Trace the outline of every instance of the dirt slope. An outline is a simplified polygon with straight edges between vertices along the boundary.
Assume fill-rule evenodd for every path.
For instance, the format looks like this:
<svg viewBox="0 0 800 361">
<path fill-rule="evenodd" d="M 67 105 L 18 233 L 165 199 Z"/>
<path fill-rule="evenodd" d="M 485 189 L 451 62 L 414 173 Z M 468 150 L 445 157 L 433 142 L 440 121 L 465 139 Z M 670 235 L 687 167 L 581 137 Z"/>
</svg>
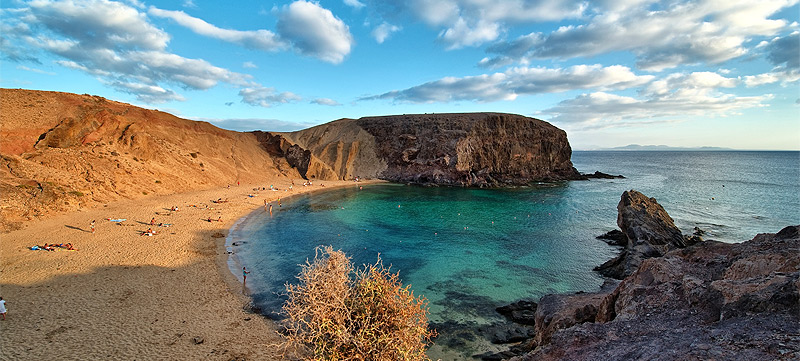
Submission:
<svg viewBox="0 0 800 361">
<path fill-rule="evenodd" d="M 19 228 L 25 221 L 67 211 L 96 206 L 120 199 L 133 199 L 238 183 L 254 183 L 277 177 L 300 177 L 282 158 L 271 156 L 259 143 L 254 134 L 223 130 L 208 123 L 182 119 L 163 112 L 141 108 L 95 96 L 43 91 L 0 89 L 0 202 L 0 225 L 3 231 Z"/>
</svg>

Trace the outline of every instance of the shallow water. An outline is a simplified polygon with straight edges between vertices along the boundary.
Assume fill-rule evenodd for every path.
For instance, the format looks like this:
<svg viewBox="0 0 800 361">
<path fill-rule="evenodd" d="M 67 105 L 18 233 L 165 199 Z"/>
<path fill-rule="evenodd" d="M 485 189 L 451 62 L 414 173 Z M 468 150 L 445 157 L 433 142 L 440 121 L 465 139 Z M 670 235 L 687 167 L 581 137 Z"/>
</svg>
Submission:
<svg viewBox="0 0 800 361">
<path fill-rule="evenodd" d="M 604 280 L 591 269 L 616 255 L 618 251 L 594 237 L 616 227 L 616 206 L 623 190 L 635 189 L 658 199 L 685 234 L 697 226 L 708 232 L 707 238 L 730 242 L 744 241 L 761 232 L 775 232 L 789 224 L 800 224 L 800 152 L 574 152 L 572 161 L 580 172 L 600 171 L 626 175 L 626 179 L 580 181 L 538 185 L 528 188 L 493 190 L 405 186 L 392 184 L 369 185 L 360 191 L 357 186 L 300 196 L 284 201 L 271 217 L 260 209 L 236 224 L 228 240 L 235 255 L 235 270 L 245 264 L 252 273 L 247 281 L 255 303 L 274 318 L 284 299 L 280 294 L 286 282 L 293 282 L 301 263 L 314 256 L 314 247 L 329 244 L 351 256 L 355 264 L 374 263 L 379 255 L 418 294 L 429 299 L 432 323 L 451 325 L 445 333 L 464 327 L 475 329 L 501 320 L 493 308 L 521 299 L 537 299 L 545 294 L 597 290 Z M 492 349 L 476 330 L 479 340 L 447 343 L 464 357 Z"/>
</svg>

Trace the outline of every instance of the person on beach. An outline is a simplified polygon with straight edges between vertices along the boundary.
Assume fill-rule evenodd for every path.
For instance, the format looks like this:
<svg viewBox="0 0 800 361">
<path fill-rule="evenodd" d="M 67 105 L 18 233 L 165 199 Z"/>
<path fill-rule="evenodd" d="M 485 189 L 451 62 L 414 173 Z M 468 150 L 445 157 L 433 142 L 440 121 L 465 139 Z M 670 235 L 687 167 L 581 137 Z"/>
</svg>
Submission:
<svg viewBox="0 0 800 361">
<path fill-rule="evenodd" d="M 273 206 L 270 204 L 269 205 L 269 212 L 271 216 L 273 212 L 272 211 Z"/>
<path fill-rule="evenodd" d="M 155 218 L 153 218 L 155 217 L 151 218 L 150 223 L 151 227 L 153 225 L 155 225 Z"/>
<path fill-rule="evenodd" d="M 245 267 L 244 266 L 242 270 L 243 276 L 243 284 L 246 284 L 246 280 L 247 274 L 251 273 L 245 269 L 247 268 Z"/>
<path fill-rule="evenodd" d="M 91 233 L 95 233 L 95 222 L 96 224 L 95 220 L 92 220 L 90 224 L 90 227 Z"/>
<path fill-rule="evenodd" d="M 2 320 L 5 321 L 6 317 L 6 313 L 7 311 L 5 305 L 6 301 L 1 297 L 0 298 L 0 315 L 2 315 Z"/>
</svg>

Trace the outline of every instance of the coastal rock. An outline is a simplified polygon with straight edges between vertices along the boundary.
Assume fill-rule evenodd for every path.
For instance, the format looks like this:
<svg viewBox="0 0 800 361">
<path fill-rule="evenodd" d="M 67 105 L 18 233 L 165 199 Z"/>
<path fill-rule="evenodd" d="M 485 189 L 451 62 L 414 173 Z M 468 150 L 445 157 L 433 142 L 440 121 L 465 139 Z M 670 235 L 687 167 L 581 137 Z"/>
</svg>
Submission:
<svg viewBox="0 0 800 361">
<path fill-rule="evenodd" d="M 751 240 L 737 244 L 708 241 L 682 249 L 676 249 L 659 258 L 646 259 L 634 273 L 625 279 L 610 293 L 605 295 L 597 309 L 594 322 L 583 323 L 552 333 L 548 343 L 542 338 L 537 349 L 515 360 L 602 359 L 715 359 L 738 360 L 769 359 L 800 359 L 800 338 L 797 334 L 800 323 L 800 226 L 789 226 L 775 234 L 759 234 Z M 537 313 L 544 312 L 548 303 L 540 301 Z M 575 307 L 571 305 L 564 310 L 547 311 L 560 315 Z M 591 307 L 596 303 L 586 302 Z"/>
<path fill-rule="evenodd" d="M 581 174 L 582 179 L 623 179 L 626 178 L 622 175 L 613 175 L 605 173 L 598 171 L 593 172 L 595 173 Z"/>
<path fill-rule="evenodd" d="M 499 307 L 496 308 L 496 311 L 507 318 L 512 322 L 525 325 L 535 325 L 535 315 L 537 308 L 537 303 L 532 301 L 525 300 L 521 300 L 511 304 Z"/>
<path fill-rule="evenodd" d="M 595 237 L 604 241 L 608 244 L 616 246 L 627 246 L 627 236 L 622 231 L 614 229 L 602 235 Z"/>
<path fill-rule="evenodd" d="M 535 181 L 549 181 L 581 178 L 570 162 L 571 150 L 564 131 L 540 120 L 517 115 L 493 113 L 470 113 L 466 114 L 427 114 L 368 117 L 357 119 L 343 119 L 292 133 L 275 133 L 301 149 L 310 151 L 310 162 L 320 162 L 319 168 L 309 167 L 305 176 L 318 179 L 335 179 L 376 178 L 397 182 L 436 185 L 477 186 L 512 186 L 525 185 Z"/>
<path fill-rule="evenodd" d="M 552 294 L 543 296 L 539 302 L 539 306 L 536 312 L 536 321 L 535 326 L 536 334 L 534 340 L 533 345 L 537 345 L 548 344 L 552 336 L 556 331 L 586 322 L 594 322 L 600 306 L 606 296 L 613 290 L 609 289 L 596 293 Z"/>
<path fill-rule="evenodd" d="M 655 198 L 649 198 L 637 191 L 632 190 L 623 192 L 617 208 L 618 212 L 617 224 L 626 240 L 617 242 L 625 245 L 625 249 L 621 252 L 619 256 L 595 268 L 599 272 L 605 276 L 614 278 L 621 279 L 631 274 L 637 269 L 644 259 L 662 256 L 671 250 L 685 247 L 696 240 L 688 241 L 674 224 L 673 220 Z M 616 234 L 617 239 L 621 239 L 620 235 Z"/>
</svg>

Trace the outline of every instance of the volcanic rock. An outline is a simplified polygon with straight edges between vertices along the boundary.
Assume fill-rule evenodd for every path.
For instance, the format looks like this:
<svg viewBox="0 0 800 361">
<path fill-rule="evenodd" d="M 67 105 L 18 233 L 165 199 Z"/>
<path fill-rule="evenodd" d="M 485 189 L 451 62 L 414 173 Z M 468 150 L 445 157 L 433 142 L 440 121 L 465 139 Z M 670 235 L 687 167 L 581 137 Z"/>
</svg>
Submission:
<svg viewBox="0 0 800 361">
<path fill-rule="evenodd" d="M 521 300 L 511 304 L 495 308 L 497 312 L 506 317 L 511 321 L 515 323 L 527 325 L 534 325 L 535 321 L 535 313 L 537 309 L 537 303 L 525 300 Z"/>
<path fill-rule="evenodd" d="M 617 208 L 618 212 L 617 224 L 627 241 L 618 241 L 619 244 L 624 244 L 625 248 L 619 256 L 595 268 L 599 272 L 605 276 L 620 279 L 632 274 L 639 266 L 644 259 L 661 256 L 674 249 L 683 248 L 696 240 L 689 241 L 674 224 L 673 220 L 655 198 L 649 198 L 637 191 L 632 190 L 623 192 Z"/>
<path fill-rule="evenodd" d="M 634 273 L 625 279 L 609 294 L 605 296 L 597 309 L 594 322 L 585 322 L 551 334 L 549 343 L 542 337 L 538 349 L 516 360 L 601 359 L 650 359 L 654 360 L 701 359 L 749 360 L 758 359 L 800 359 L 800 242 L 800 226 L 789 226 L 775 234 L 759 234 L 751 240 L 738 244 L 709 241 L 669 252 L 662 257 L 645 259 Z M 542 300 L 536 313 L 544 312 L 548 304 Z M 547 311 L 560 315 L 574 307 L 564 310 Z M 591 307 L 596 303 L 586 302 Z"/>
<path fill-rule="evenodd" d="M 546 181 L 580 179 L 580 175 L 573 167 L 570 159 L 571 151 L 565 132 L 543 121 L 518 115 L 494 113 L 471 113 L 467 114 L 427 114 L 368 117 L 357 119 L 343 119 L 292 133 L 275 133 L 301 149 L 310 151 L 308 172 L 304 174 L 307 178 L 329 179 L 377 178 L 397 182 L 434 185 L 477 186 L 512 186 L 525 185 L 535 181 Z"/>
</svg>

